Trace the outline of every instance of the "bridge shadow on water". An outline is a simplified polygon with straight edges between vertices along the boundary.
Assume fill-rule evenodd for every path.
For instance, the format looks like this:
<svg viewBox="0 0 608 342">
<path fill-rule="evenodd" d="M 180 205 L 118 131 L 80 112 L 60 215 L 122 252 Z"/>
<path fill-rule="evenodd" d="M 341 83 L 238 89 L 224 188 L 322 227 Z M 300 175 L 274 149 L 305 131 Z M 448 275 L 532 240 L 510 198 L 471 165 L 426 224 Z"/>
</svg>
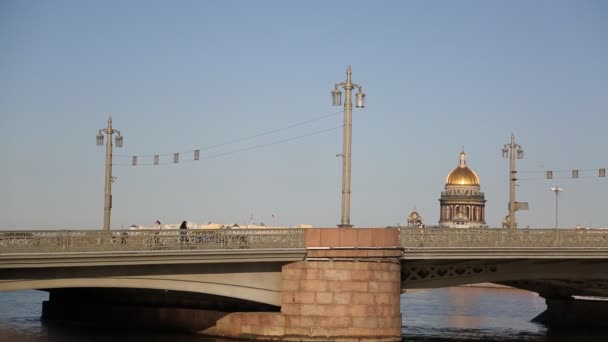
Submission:
<svg viewBox="0 0 608 342">
<path fill-rule="evenodd" d="M 608 341 L 608 331 L 552 330 L 530 320 L 545 309 L 544 300 L 533 293 L 517 290 L 458 287 L 421 291 L 402 295 L 403 331 L 403 342 L 452 342 L 475 341 L 506 342 L 536 341 L 541 342 L 593 342 Z M 39 291 L 0 292 L 0 342 L 146 342 L 228 342 L 233 340 L 213 338 L 193 334 L 157 331 L 154 327 L 134 327 L 127 319 L 101 328 L 78 324 L 62 324 L 42 322 L 40 318 L 42 301 L 47 299 L 47 293 Z"/>
<path fill-rule="evenodd" d="M 41 332 L 30 337 L 20 335 L 19 339 L 1 339 L 2 341 L 62 342 L 78 342 L 82 341 L 93 342 L 163 342 L 167 341 L 178 342 L 234 342 L 234 340 L 201 336 L 194 334 L 137 329 L 116 326 L 104 328 L 85 326 L 77 324 L 71 324 L 43 323 Z M 507 342 L 537 341 L 542 342 L 595 342 L 606 341 L 608 337 L 608 331 L 553 330 L 544 330 L 539 333 L 525 332 L 515 329 L 460 329 L 440 327 L 434 329 L 410 327 L 407 331 L 404 325 L 404 333 L 403 342 L 453 342 L 476 341 Z"/>
</svg>

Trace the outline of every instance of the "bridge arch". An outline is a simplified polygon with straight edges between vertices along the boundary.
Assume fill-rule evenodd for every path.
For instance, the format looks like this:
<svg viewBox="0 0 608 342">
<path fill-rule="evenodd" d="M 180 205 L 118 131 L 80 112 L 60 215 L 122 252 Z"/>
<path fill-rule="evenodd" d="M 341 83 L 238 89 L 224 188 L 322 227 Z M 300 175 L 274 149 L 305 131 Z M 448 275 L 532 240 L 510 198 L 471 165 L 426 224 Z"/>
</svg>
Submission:
<svg viewBox="0 0 608 342">
<path fill-rule="evenodd" d="M 530 260 L 461 261 L 432 261 L 402 262 L 402 289 L 420 289 L 445 287 L 487 282 L 499 283 L 537 292 L 544 296 L 551 293 L 567 293 L 571 295 L 594 296 L 608 296 L 608 269 L 603 261 L 592 262 L 588 260 Z"/>
<path fill-rule="evenodd" d="M 188 292 L 220 296 L 276 306 L 280 306 L 281 300 L 281 263 L 254 263 L 246 265 L 238 264 L 198 264 L 176 265 L 132 265 L 128 267 L 69 267 L 38 269 L 30 268 L 24 269 L 2 270 L 2 276 L 0 282 L 0 291 L 39 289 L 84 288 L 118 288 L 160 290 Z"/>
<path fill-rule="evenodd" d="M 16 281 L 8 283 L 6 282 L 0 284 L 0 289 L 4 291 L 48 289 L 75 288 L 122 288 L 175 291 L 196 293 L 212 295 L 238 299 L 272 305 L 276 306 L 280 306 L 280 294 L 276 289 L 262 288 L 245 284 L 234 284 L 217 282 L 213 281 L 192 279 L 185 280 L 169 279 L 140 279 L 118 278 L 99 278 L 95 279 L 79 278 L 74 279 L 64 279 L 28 280 Z"/>
</svg>

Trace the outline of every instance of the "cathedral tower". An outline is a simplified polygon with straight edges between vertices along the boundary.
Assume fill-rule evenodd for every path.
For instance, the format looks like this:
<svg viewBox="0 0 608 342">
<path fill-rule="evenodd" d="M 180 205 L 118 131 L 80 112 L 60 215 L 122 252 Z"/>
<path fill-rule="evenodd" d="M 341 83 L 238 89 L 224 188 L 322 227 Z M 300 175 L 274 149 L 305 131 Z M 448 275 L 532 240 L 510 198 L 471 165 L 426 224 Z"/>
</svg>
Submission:
<svg viewBox="0 0 608 342">
<path fill-rule="evenodd" d="M 485 197 L 483 192 L 480 192 L 480 183 L 479 178 L 475 172 L 466 165 L 466 155 L 463 149 L 460 155 L 459 165 L 446 177 L 445 191 L 441 192 L 440 205 L 440 218 L 439 225 L 443 227 L 460 228 L 472 228 L 487 227 L 485 220 Z"/>
</svg>

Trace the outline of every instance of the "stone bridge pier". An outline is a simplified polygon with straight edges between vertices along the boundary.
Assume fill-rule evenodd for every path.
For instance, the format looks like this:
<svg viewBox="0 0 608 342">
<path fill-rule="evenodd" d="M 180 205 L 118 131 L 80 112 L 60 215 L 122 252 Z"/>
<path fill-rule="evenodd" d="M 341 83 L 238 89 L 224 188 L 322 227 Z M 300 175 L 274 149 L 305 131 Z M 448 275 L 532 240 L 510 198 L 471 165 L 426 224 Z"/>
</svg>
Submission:
<svg viewBox="0 0 608 342">
<path fill-rule="evenodd" d="M 308 250 L 305 260 L 283 265 L 282 273 L 281 311 L 276 313 L 263 312 L 233 313 L 218 320 L 216 326 L 204 332 L 211 335 L 258 340 L 307 341 L 401 341 L 400 284 L 400 250 L 397 229 L 308 229 L 305 234 L 305 243 Z"/>
<path fill-rule="evenodd" d="M 505 284 L 537 293 L 546 300 L 547 309 L 532 320 L 556 330 L 565 329 L 597 329 L 606 330 L 608 326 L 608 302 L 606 298 L 608 286 L 608 280 L 601 279 L 593 280 L 537 280 L 502 282 Z M 588 274 L 595 274 L 591 270 Z"/>
<path fill-rule="evenodd" d="M 562 329 L 569 329 L 573 328 L 578 329 L 584 328 L 589 329 L 601 329 L 605 330 L 608 326 L 608 301 L 602 300 L 598 300 L 576 299 L 572 298 L 552 298 L 546 299 L 547 310 L 542 313 L 533 319 L 534 322 L 541 323 L 557 330 Z"/>
</svg>

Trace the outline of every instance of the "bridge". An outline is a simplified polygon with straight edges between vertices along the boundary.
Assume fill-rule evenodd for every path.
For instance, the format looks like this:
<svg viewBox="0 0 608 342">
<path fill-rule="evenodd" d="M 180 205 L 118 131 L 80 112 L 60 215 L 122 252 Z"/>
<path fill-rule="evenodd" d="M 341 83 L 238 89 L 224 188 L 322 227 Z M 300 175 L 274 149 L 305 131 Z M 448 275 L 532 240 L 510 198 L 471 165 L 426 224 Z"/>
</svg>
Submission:
<svg viewBox="0 0 608 342">
<path fill-rule="evenodd" d="M 141 230 L 101 231 L 5 231 L 0 233 L 0 290 L 42 289 L 51 292 L 42 314 L 50 318 L 68 315 L 66 310 L 98 320 L 116 314 L 104 304 L 125 307 L 157 307 L 173 311 L 174 317 L 191 317 L 186 328 L 216 335 L 264 339 L 278 336 L 336 341 L 355 337 L 360 340 L 399 341 L 401 322 L 398 296 L 403 291 L 487 282 L 493 282 L 537 292 L 547 300 L 548 309 L 543 318 L 552 324 L 566 312 L 605 320 L 605 302 L 582 303 L 571 299 L 575 296 L 608 296 L 608 230 L 524 229 L 434 229 L 402 228 L 308 229 Z M 81 303 L 95 307 L 95 314 Z M 133 313 L 132 309 L 125 309 L 126 315 Z"/>
</svg>

